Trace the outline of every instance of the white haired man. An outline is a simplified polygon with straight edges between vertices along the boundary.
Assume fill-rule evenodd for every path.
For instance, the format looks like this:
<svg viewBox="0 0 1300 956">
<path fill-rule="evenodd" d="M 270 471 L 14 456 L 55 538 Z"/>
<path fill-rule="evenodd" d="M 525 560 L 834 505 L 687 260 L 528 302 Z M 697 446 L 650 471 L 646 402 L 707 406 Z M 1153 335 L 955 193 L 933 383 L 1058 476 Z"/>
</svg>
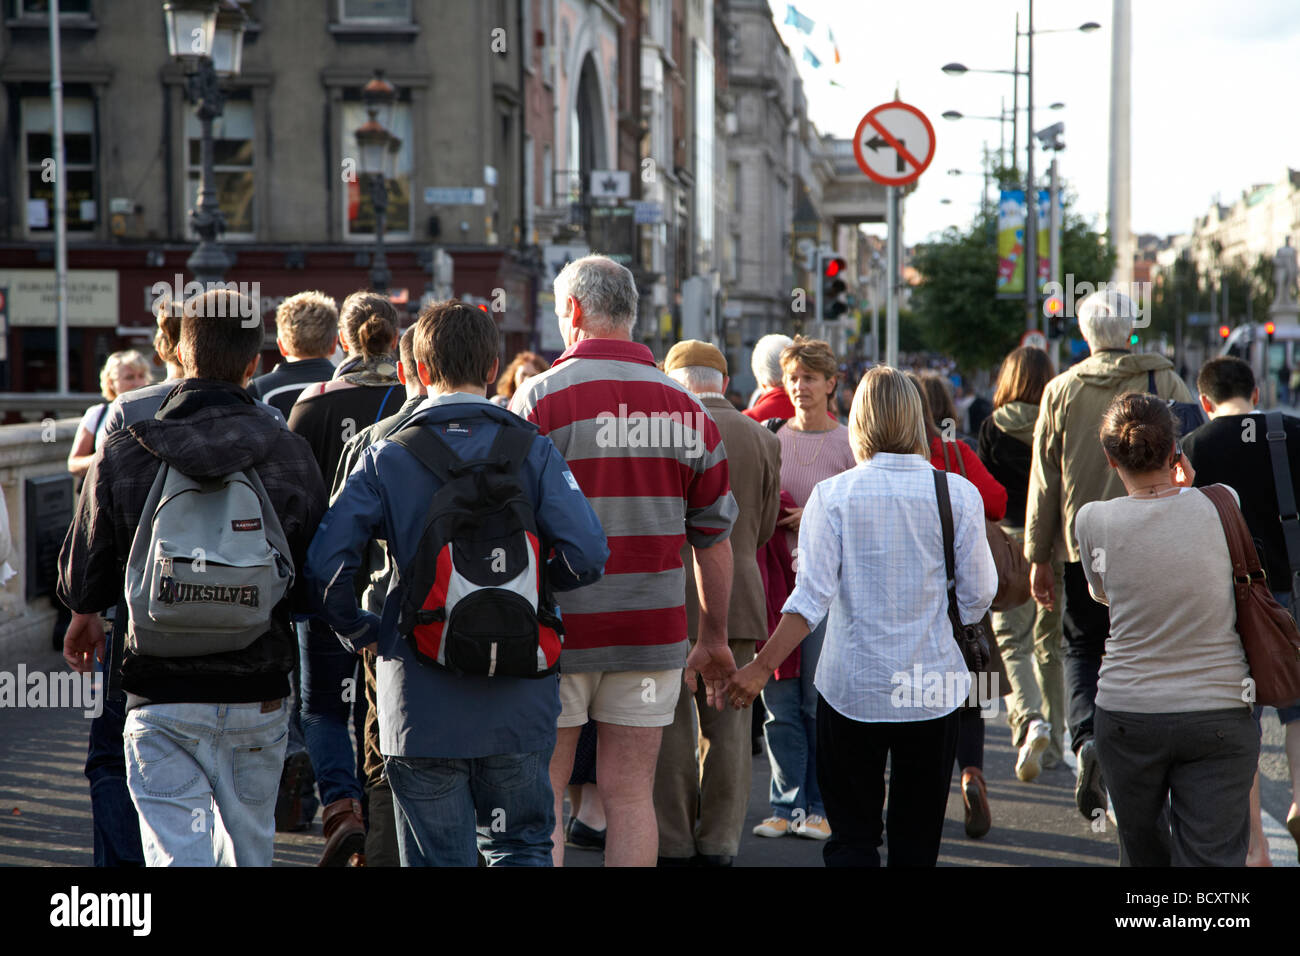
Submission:
<svg viewBox="0 0 1300 956">
<path fill-rule="evenodd" d="M 1093 741 L 1094 704 L 1099 671 L 1109 628 L 1109 609 L 1091 598 L 1081 562 L 1099 560 L 1102 556 L 1080 554 L 1073 524 L 1083 504 L 1124 496 L 1126 491 L 1115 470 L 1109 467 L 1098 436 L 1103 413 L 1113 398 L 1128 391 L 1146 392 L 1151 382 L 1160 398 L 1191 401 L 1191 393 L 1166 357 L 1155 353 L 1134 354 L 1129 351 L 1130 336 L 1138 312 L 1132 300 L 1121 293 L 1106 290 L 1091 294 L 1077 308 L 1080 330 L 1092 353 L 1088 358 L 1053 378 L 1044 390 L 1035 428 L 1025 527 L 1025 555 L 1031 563 L 1031 589 L 1037 603 L 1051 610 L 1057 599 L 1052 562 L 1054 554 L 1065 557 L 1063 623 L 1068 724 L 1077 761 L 1075 796 L 1078 809 L 1089 820 L 1106 807 L 1106 796 Z"/>
<path fill-rule="evenodd" d="M 526 381 L 515 394 L 510 408 L 549 436 L 570 466 L 575 489 L 580 487 L 604 527 L 611 553 L 600 582 L 562 596 L 561 609 L 565 630 L 560 689 L 562 712 L 549 772 L 556 801 L 555 864 L 563 863 L 562 794 L 571 774 L 581 727 L 590 718 L 598 724 L 597 785 L 607 814 L 606 865 L 655 866 L 659 850 L 653 787 L 663 728 L 673 722 L 685 665 L 687 685 L 694 694 L 697 671 L 705 680 L 709 704 L 722 709 L 721 689 L 735 669 L 727 625 L 733 569 L 730 535 L 738 513 L 718 425 L 689 391 L 657 369 L 650 349 L 632 340 L 638 295 L 631 272 L 607 257 L 592 255 L 568 264 L 555 281 L 555 307 L 566 350 L 549 370 Z M 678 552 L 684 543 L 691 545 L 702 608 L 698 640 L 689 655 L 683 562 Z"/>
<path fill-rule="evenodd" d="M 789 419 L 795 417 L 795 408 L 784 388 L 783 379 L 784 374 L 781 364 L 780 357 L 784 349 L 794 343 L 790 337 L 779 333 L 773 333 L 761 337 L 756 343 L 752 354 L 751 367 L 759 387 L 759 393 L 752 406 L 743 413 L 759 423 L 771 419 Z"/>
</svg>

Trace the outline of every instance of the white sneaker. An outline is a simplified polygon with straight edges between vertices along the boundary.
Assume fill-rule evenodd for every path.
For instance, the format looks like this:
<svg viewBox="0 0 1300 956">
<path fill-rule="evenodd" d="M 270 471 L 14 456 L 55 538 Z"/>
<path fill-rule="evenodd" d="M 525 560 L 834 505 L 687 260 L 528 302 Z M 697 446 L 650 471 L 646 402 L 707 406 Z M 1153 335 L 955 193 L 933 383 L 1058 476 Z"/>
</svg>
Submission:
<svg viewBox="0 0 1300 956">
<path fill-rule="evenodd" d="M 1025 742 L 1019 750 L 1015 771 L 1017 778 L 1024 782 L 1031 782 L 1038 777 L 1042 769 L 1041 756 L 1049 746 L 1051 727 L 1049 723 L 1039 718 L 1030 722 Z"/>
</svg>

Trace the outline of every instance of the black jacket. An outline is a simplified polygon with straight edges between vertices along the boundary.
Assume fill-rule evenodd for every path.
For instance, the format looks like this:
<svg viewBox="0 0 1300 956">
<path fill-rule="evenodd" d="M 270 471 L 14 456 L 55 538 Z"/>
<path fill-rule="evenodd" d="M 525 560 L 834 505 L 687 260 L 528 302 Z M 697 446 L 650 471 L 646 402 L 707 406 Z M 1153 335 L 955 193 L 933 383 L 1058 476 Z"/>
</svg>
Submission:
<svg viewBox="0 0 1300 956">
<path fill-rule="evenodd" d="M 332 380 L 307 387 L 299 396 L 288 417 L 288 429 L 305 438 L 311 447 L 326 485 L 331 487 L 347 441 L 360 431 L 397 412 L 406 398 L 404 387 L 397 378 L 395 362 L 381 359 L 364 362 L 353 359 L 339 366 Z"/>
<path fill-rule="evenodd" d="M 1025 524 L 1028 485 L 1032 461 L 1032 438 L 1038 407 L 1027 403 L 1013 402 L 998 408 L 983 421 L 979 430 L 977 451 L 980 459 L 991 474 L 1007 491 L 1006 521 L 1021 527 Z"/>
<path fill-rule="evenodd" d="M 1199 427 L 1182 440 L 1182 446 L 1195 472 L 1194 485 L 1199 488 L 1220 482 L 1229 485 L 1238 493 L 1242 513 L 1262 555 L 1264 567 L 1271 589 L 1289 592 L 1289 567 L 1281 525 L 1263 414 L 1221 416 Z M 1291 481 L 1296 498 L 1300 501 L 1300 418 L 1283 416 Z"/>
<path fill-rule="evenodd" d="M 252 380 L 246 388 L 252 396 L 276 407 L 288 419 L 293 405 L 304 388 L 310 384 L 327 381 L 333 377 L 336 368 L 328 358 L 321 357 L 291 362 L 279 362 L 273 370 Z"/>
<path fill-rule="evenodd" d="M 255 467 L 282 525 L 297 572 L 293 592 L 275 608 L 272 629 L 243 651 L 186 658 L 162 658 L 125 655 L 122 666 L 122 688 L 155 703 L 236 703 L 272 700 L 289 695 L 288 673 L 296 664 L 296 640 L 290 619 L 292 611 L 305 609 L 301 582 L 306 553 L 326 506 L 326 494 L 319 470 L 305 440 L 288 432 L 262 410 L 244 390 L 230 383 L 187 378 L 178 384 L 163 403 L 155 418 L 139 421 L 109 436 L 87 475 L 74 520 L 60 554 L 59 598 L 76 613 L 98 613 L 117 605 L 124 588 L 124 571 L 144 503 L 162 462 L 198 479 Z"/>
</svg>

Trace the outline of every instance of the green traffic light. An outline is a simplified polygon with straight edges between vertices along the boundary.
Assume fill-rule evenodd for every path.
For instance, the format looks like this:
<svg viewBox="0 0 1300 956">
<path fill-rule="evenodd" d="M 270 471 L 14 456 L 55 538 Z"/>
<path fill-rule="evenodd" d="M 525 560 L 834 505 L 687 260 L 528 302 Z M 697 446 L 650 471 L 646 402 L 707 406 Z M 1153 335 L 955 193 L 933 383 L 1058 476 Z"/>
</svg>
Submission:
<svg viewBox="0 0 1300 956">
<path fill-rule="evenodd" d="M 1137 333 L 1132 333 L 1130 337 L 1130 345 L 1137 345 L 1139 342 L 1139 337 Z"/>
</svg>

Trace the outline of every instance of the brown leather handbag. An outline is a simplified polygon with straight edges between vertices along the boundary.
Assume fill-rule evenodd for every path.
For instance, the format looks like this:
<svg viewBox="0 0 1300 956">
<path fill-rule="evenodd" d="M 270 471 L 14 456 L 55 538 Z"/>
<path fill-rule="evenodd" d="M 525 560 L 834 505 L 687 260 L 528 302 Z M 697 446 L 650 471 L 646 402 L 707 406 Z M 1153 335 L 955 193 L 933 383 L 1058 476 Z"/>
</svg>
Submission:
<svg viewBox="0 0 1300 956">
<path fill-rule="evenodd" d="M 985 516 L 986 536 L 998 573 L 998 588 L 990 610 L 1005 611 L 1018 607 L 1031 599 L 1029 563 L 1020 547 L 1000 526 Z M 947 442 L 941 442 L 944 454 L 945 471 L 952 472 Z M 960 451 L 954 451 L 953 455 L 956 459 L 962 477 L 967 477 Z"/>
<path fill-rule="evenodd" d="M 1248 528 L 1231 492 L 1226 486 L 1217 484 L 1200 489 L 1211 501 L 1217 509 L 1228 546 L 1233 569 L 1233 579 L 1236 608 L 1236 627 L 1242 641 L 1254 686 L 1254 703 L 1278 707 L 1289 706 L 1300 700 L 1300 631 L 1291 615 L 1277 602 L 1269 588 Z"/>
</svg>

